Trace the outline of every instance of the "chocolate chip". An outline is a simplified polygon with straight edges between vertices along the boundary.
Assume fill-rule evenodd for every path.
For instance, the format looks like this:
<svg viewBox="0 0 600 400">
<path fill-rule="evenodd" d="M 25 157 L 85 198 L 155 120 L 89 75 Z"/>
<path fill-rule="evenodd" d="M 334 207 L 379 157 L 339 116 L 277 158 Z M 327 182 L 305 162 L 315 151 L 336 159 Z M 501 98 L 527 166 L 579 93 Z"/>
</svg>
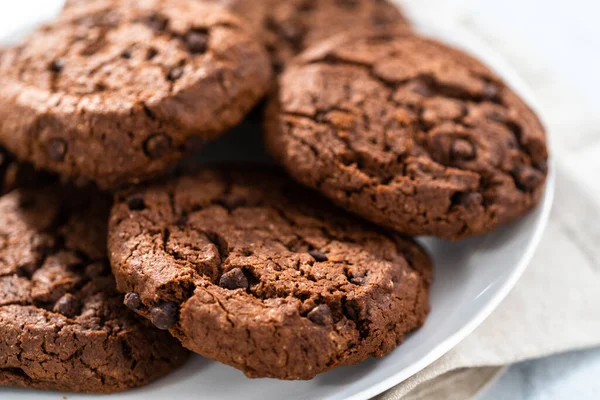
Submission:
<svg viewBox="0 0 600 400">
<path fill-rule="evenodd" d="M 231 290 L 240 289 L 247 289 L 249 285 L 248 279 L 240 268 L 235 268 L 227 272 L 222 275 L 219 281 L 219 286 L 223 288 Z"/>
<path fill-rule="evenodd" d="M 503 114 L 498 111 L 494 110 L 487 113 L 486 116 L 490 119 L 497 122 L 504 122 L 505 120 L 505 118 Z"/>
<path fill-rule="evenodd" d="M 137 310 L 141 308 L 142 304 L 142 303 L 138 294 L 133 292 L 130 292 L 125 295 L 124 300 L 124 305 L 130 309 L 133 310 Z"/>
<path fill-rule="evenodd" d="M 359 312 L 358 311 L 353 305 L 349 303 L 345 303 L 343 306 L 344 312 L 347 317 L 351 320 L 355 321 L 358 320 L 359 316 Z"/>
<path fill-rule="evenodd" d="M 350 279 L 350 282 L 356 285 L 364 285 L 366 281 L 365 277 L 354 277 Z"/>
<path fill-rule="evenodd" d="M 414 93 L 426 98 L 429 98 L 433 96 L 433 92 L 429 85 L 427 83 L 420 81 L 416 81 L 411 85 L 410 86 L 410 90 Z"/>
<path fill-rule="evenodd" d="M 516 182 L 520 189 L 527 191 L 533 190 L 539 186 L 544 181 L 544 176 L 541 172 L 530 166 L 526 165 L 517 168 L 514 174 Z"/>
<path fill-rule="evenodd" d="M 67 142 L 60 138 L 53 138 L 48 141 L 47 146 L 47 151 L 50 158 L 54 161 L 63 161 L 67 151 Z"/>
<path fill-rule="evenodd" d="M 299 41 L 303 34 L 304 30 L 302 26 L 289 22 L 279 26 L 279 31 L 283 38 L 289 42 L 294 42 Z"/>
<path fill-rule="evenodd" d="M 96 277 L 101 276 L 105 274 L 107 269 L 105 264 L 100 262 L 98 263 L 94 263 L 89 265 L 85 267 L 85 271 L 86 275 L 93 278 Z"/>
<path fill-rule="evenodd" d="M 146 55 L 146 60 L 150 61 L 151 60 L 158 55 L 158 50 L 153 47 L 152 47 L 148 49 Z"/>
<path fill-rule="evenodd" d="M 333 318 L 329 306 L 323 304 L 318 306 L 313 309 L 307 314 L 307 318 L 313 322 L 320 325 L 329 325 L 333 323 Z"/>
<path fill-rule="evenodd" d="M 79 313 L 80 307 L 79 302 L 76 297 L 71 294 L 64 294 L 55 304 L 53 310 L 54 312 L 59 313 L 69 318 L 73 318 Z"/>
<path fill-rule="evenodd" d="M 169 72 L 167 78 L 170 81 L 175 81 L 179 79 L 180 79 L 183 74 L 184 71 L 182 67 L 173 67 Z"/>
<path fill-rule="evenodd" d="M 164 31 L 167 29 L 169 22 L 168 18 L 162 15 L 158 14 L 155 14 L 150 16 L 147 20 L 147 25 L 152 29 L 158 31 Z"/>
<path fill-rule="evenodd" d="M 489 100 L 494 100 L 498 97 L 499 93 L 499 92 L 498 88 L 494 85 L 489 83 L 483 87 L 483 95 L 484 99 Z"/>
<path fill-rule="evenodd" d="M 328 257 L 325 254 L 315 250 L 312 250 L 308 251 L 309 256 L 310 255 L 318 262 L 324 262 L 328 261 Z"/>
<path fill-rule="evenodd" d="M 151 135 L 144 144 L 144 150 L 146 155 L 151 158 L 158 158 L 164 156 L 168 151 L 170 147 L 171 143 L 170 137 L 166 135 L 161 133 Z"/>
<path fill-rule="evenodd" d="M 66 64 L 66 61 L 62 58 L 57 58 L 50 63 L 49 68 L 52 72 L 56 73 L 60 73 L 64 68 Z"/>
<path fill-rule="evenodd" d="M 132 57 L 132 49 L 125 49 L 121 54 L 121 58 L 127 59 L 131 59 Z"/>
<path fill-rule="evenodd" d="M 170 302 L 161 304 L 152 308 L 150 312 L 150 319 L 153 325 L 162 330 L 167 330 L 177 323 L 178 315 L 178 305 L 174 303 Z"/>
<path fill-rule="evenodd" d="M 218 200 L 218 203 L 228 210 L 231 211 L 235 210 L 235 209 L 243 206 L 247 203 L 246 199 L 242 196 L 230 195 L 226 196 L 224 196 Z"/>
<path fill-rule="evenodd" d="M 127 203 L 128 207 L 131 211 L 141 211 L 145 209 L 146 207 L 145 201 L 141 195 L 132 195 L 127 199 Z"/>
<path fill-rule="evenodd" d="M 315 0 L 305 0 L 298 5 L 297 10 L 300 12 L 306 12 L 314 10 L 316 5 L 315 4 Z"/>
<path fill-rule="evenodd" d="M 476 192 L 472 193 L 460 192 L 455 194 L 452 198 L 452 203 L 456 205 L 460 205 L 466 208 L 470 208 L 481 205 L 483 202 L 483 196 L 479 193 Z"/>
<path fill-rule="evenodd" d="M 376 27 L 383 26 L 391 22 L 391 19 L 386 15 L 382 13 L 378 13 L 373 15 L 371 19 L 372 25 Z"/>
<path fill-rule="evenodd" d="M 476 155 L 475 148 L 472 143 L 464 139 L 456 139 L 452 145 L 451 152 L 451 156 L 453 159 L 470 160 L 474 159 Z"/>
<path fill-rule="evenodd" d="M 185 37 L 185 42 L 188 49 L 190 53 L 195 54 L 201 54 L 205 53 L 208 47 L 208 37 L 207 32 L 199 31 L 192 31 L 187 33 Z"/>
</svg>

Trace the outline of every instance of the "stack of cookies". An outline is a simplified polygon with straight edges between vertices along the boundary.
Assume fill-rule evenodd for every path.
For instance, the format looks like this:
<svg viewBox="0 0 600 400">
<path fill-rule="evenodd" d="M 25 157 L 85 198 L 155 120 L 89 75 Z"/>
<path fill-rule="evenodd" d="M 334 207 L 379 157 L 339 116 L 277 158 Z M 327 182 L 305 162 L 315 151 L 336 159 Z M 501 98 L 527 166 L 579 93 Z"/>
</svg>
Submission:
<svg viewBox="0 0 600 400">
<path fill-rule="evenodd" d="M 0 272 L 0 385 L 67 391 L 109 393 L 145 385 L 182 365 L 191 351 L 239 369 L 251 378 L 308 379 L 333 368 L 387 355 L 402 342 L 405 335 L 423 325 L 428 314 L 433 262 L 411 236 L 428 235 L 454 240 L 485 234 L 527 213 L 540 200 L 546 180 L 548 155 L 544 130 L 534 112 L 490 70 L 467 54 L 415 34 L 399 11 L 385 0 L 70 0 L 55 21 L 39 29 L 16 47 L 0 50 Z M 262 123 L 265 148 L 281 167 L 226 165 L 188 166 L 200 148 L 248 120 Z"/>
</svg>

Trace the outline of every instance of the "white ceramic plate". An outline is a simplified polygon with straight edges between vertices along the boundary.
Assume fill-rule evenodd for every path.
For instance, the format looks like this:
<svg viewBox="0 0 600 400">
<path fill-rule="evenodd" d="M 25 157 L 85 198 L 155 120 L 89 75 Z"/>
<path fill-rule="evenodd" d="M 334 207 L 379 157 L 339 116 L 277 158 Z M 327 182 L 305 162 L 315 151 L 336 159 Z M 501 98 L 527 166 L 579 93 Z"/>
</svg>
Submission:
<svg viewBox="0 0 600 400">
<path fill-rule="evenodd" d="M 468 335 L 497 307 L 517 281 L 526 267 L 541 237 L 551 208 L 554 181 L 552 170 L 545 196 L 539 207 L 520 221 L 483 237 L 455 244 L 431 239 L 422 240 L 435 259 L 435 280 L 431 294 L 432 311 L 425 326 L 407 338 L 405 343 L 384 359 L 367 361 L 357 366 L 339 368 L 306 382 L 284 382 L 266 379 L 252 380 L 245 378 L 241 372 L 198 356 L 177 372 L 147 387 L 112 396 L 113 399 L 134 400 L 163 399 L 167 398 L 188 399 L 196 398 L 221 400 L 245 398 L 250 399 L 298 399 L 357 400 L 370 398 L 405 380 L 442 356 Z M 535 106 L 535 102 L 526 86 L 504 62 L 475 38 L 457 28 L 449 29 L 424 21 L 416 21 L 426 34 L 467 50 L 481 58 L 508 81 L 510 85 Z M 23 0 L 16 4 L 0 3 L 0 38 L 7 38 L 8 32 L 1 29 L 7 27 L 1 19 L 12 20 L 12 26 L 29 26 L 59 10 L 61 0 Z M 205 160 L 231 159 L 246 161 L 260 160 L 262 154 L 256 135 L 251 135 L 241 129 L 205 150 Z M 0 398 L 48 400 L 62 399 L 62 394 L 0 388 Z M 68 394 L 68 400 L 82 400 L 97 397 L 92 396 Z"/>
</svg>

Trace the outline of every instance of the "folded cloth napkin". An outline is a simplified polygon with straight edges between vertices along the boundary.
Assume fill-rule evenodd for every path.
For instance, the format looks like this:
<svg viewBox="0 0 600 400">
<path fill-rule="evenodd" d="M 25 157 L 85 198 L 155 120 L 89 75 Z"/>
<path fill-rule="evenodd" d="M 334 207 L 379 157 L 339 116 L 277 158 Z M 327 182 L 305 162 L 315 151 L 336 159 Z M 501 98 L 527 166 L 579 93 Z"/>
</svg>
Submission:
<svg viewBox="0 0 600 400">
<path fill-rule="evenodd" d="M 600 346 L 600 302 L 597 297 L 600 286 L 600 248 L 595 244 L 600 243 L 600 204 L 575 181 L 566 167 L 559 161 L 557 167 L 556 197 L 549 224 L 541 243 L 530 265 L 513 291 L 494 313 L 471 335 L 450 352 L 429 367 L 377 398 L 379 400 L 392 400 L 467 399 L 472 397 L 483 387 L 498 376 L 506 366 L 520 361 L 548 356 L 557 353 Z"/>
</svg>

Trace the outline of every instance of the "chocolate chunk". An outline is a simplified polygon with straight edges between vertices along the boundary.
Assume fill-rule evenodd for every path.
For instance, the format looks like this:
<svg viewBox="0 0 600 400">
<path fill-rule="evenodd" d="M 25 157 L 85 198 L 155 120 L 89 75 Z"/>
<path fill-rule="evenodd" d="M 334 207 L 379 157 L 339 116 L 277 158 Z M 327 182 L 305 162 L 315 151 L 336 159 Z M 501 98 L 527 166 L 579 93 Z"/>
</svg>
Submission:
<svg viewBox="0 0 600 400">
<path fill-rule="evenodd" d="M 57 58 L 51 62 L 49 68 L 52 72 L 56 73 L 60 73 L 64 68 L 66 64 L 66 63 L 65 59 L 61 58 Z"/>
<path fill-rule="evenodd" d="M 150 312 L 150 319 L 153 324 L 158 328 L 162 330 L 167 330 L 177 323 L 178 315 L 178 305 L 172 302 L 168 302 L 159 305 L 152 308 Z"/>
<path fill-rule="evenodd" d="M 141 308 L 142 304 L 141 300 L 138 294 L 133 292 L 130 292 L 125 295 L 124 299 L 124 303 L 129 309 L 133 310 L 137 310 Z"/>
<path fill-rule="evenodd" d="M 358 320 L 359 314 L 358 310 L 356 309 L 354 305 L 349 303 L 345 303 L 343 306 L 344 312 L 348 319 L 355 321 Z"/>
<path fill-rule="evenodd" d="M 481 205 L 483 202 L 483 197 L 480 193 L 474 192 L 472 193 L 458 193 L 453 196 L 452 200 L 453 204 L 458 205 L 465 206 L 463 207 L 469 208 Z"/>
<path fill-rule="evenodd" d="M 223 288 L 231 290 L 240 289 L 247 289 L 249 285 L 248 280 L 243 271 L 239 268 L 235 268 L 227 272 L 222 275 L 219 281 L 219 286 Z"/>
<path fill-rule="evenodd" d="M 79 313 L 80 307 L 79 302 L 76 297 L 71 294 L 64 294 L 55 304 L 53 310 L 54 312 L 59 313 L 69 318 L 73 318 Z"/>
<path fill-rule="evenodd" d="M 475 147 L 469 141 L 462 139 L 456 139 L 452 145 L 451 152 L 451 156 L 453 159 L 470 160 L 474 159 L 476 155 Z"/>
<path fill-rule="evenodd" d="M 483 95 L 484 99 L 489 100 L 494 100 L 498 98 L 499 92 L 498 88 L 494 85 L 490 83 L 489 83 L 484 86 L 483 91 Z"/>
<path fill-rule="evenodd" d="M 126 49 L 121 53 L 121 57 L 125 59 L 131 59 L 133 52 L 132 54 L 132 49 Z"/>
<path fill-rule="evenodd" d="M 157 133 L 149 137 L 144 144 L 144 150 L 146 155 L 151 158 L 159 158 L 165 155 L 169 150 L 171 145 L 171 141 L 170 137 L 166 135 L 161 133 Z"/>
<path fill-rule="evenodd" d="M 315 0 L 304 0 L 306 1 L 302 1 L 297 7 L 297 10 L 300 12 L 308 12 L 314 10 L 316 7 Z"/>
<path fill-rule="evenodd" d="M 158 51 L 156 48 L 152 47 L 148 49 L 146 55 L 146 60 L 149 61 L 151 60 L 158 55 Z"/>
<path fill-rule="evenodd" d="M 175 81 L 179 79 L 180 79 L 183 74 L 184 71 L 182 67 L 173 67 L 169 72 L 167 77 L 169 81 Z"/>
<path fill-rule="evenodd" d="M 185 42 L 188 49 L 192 54 L 201 54 L 205 53 L 208 47 L 208 36 L 207 32 L 195 31 L 190 31 L 185 37 Z"/>
<path fill-rule="evenodd" d="M 63 139 L 59 138 L 53 138 L 48 141 L 47 146 L 47 151 L 50 158 L 54 161 L 63 161 L 67 151 L 67 143 Z"/>
<path fill-rule="evenodd" d="M 141 195 L 132 195 L 127 199 L 127 203 L 128 207 L 131 211 L 140 211 L 145 209 L 146 205 L 144 199 Z"/>
<path fill-rule="evenodd" d="M 333 320 L 330 308 L 326 304 L 321 304 L 313 309 L 307 314 L 307 318 L 313 322 L 320 325 L 329 325 L 333 323 Z"/>
<path fill-rule="evenodd" d="M 430 98 L 433 96 L 433 92 L 430 86 L 425 82 L 421 80 L 419 80 L 408 84 L 408 86 L 412 92 L 426 98 Z"/>
<path fill-rule="evenodd" d="M 538 170 L 530 166 L 526 165 L 518 167 L 515 173 L 515 179 L 517 184 L 522 190 L 529 191 L 533 190 L 543 183 L 544 175 Z"/>
<path fill-rule="evenodd" d="M 147 25 L 152 29 L 158 31 L 165 31 L 167 28 L 169 23 L 169 19 L 162 15 L 158 14 L 154 14 L 149 17 L 147 21 Z"/>
<path fill-rule="evenodd" d="M 310 255 L 318 262 L 324 262 L 328 261 L 328 257 L 325 254 L 315 250 L 312 250 L 308 251 L 309 256 Z"/>
</svg>

